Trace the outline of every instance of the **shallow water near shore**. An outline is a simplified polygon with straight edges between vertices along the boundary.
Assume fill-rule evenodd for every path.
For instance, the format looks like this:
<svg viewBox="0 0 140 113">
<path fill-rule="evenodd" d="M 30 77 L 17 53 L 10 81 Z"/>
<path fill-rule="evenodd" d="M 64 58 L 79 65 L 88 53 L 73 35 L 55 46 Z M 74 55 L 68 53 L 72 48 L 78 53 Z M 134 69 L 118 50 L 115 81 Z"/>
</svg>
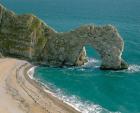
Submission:
<svg viewBox="0 0 140 113">
<path fill-rule="evenodd" d="M 104 113 L 112 112 L 133 113 L 140 113 L 140 12 L 140 1 L 138 0 L 101 0 L 38 0 L 0 0 L 3 5 L 19 14 L 26 13 L 33 13 L 39 17 L 43 20 L 49 25 L 53 27 L 58 31 L 67 31 L 76 27 L 83 24 L 94 23 L 98 25 L 109 24 L 115 25 L 123 38 L 125 43 L 125 48 L 123 53 L 123 57 L 130 65 L 128 70 L 112 71 L 101 71 L 99 68 L 101 61 L 100 57 L 96 51 L 90 46 L 86 44 L 87 53 L 89 58 L 89 62 L 83 66 L 80 67 L 62 68 L 36 67 L 34 77 L 45 85 L 60 98 L 70 103 L 80 110 L 84 113 L 95 113 L 99 112 Z"/>
<path fill-rule="evenodd" d="M 34 77 L 46 85 L 50 88 L 52 92 L 61 99 L 72 104 L 75 107 L 84 113 L 88 113 L 101 112 L 106 113 L 111 112 L 134 113 L 138 113 L 140 110 L 139 105 L 140 107 L 140 97 L 139 99 L 140 91 L 140 66 L 136 65 L 130 65 L 129 69 L 128 70 L 116 71 L 102 71 L 100 70 L 98 65 L 92 65 L 94 60 L 92 58 L 86 66 L 74 68 L 76 67 L 70 68 L 53 68 L 41 67 L 37 67 L 35 71 Z"/>
</svg>

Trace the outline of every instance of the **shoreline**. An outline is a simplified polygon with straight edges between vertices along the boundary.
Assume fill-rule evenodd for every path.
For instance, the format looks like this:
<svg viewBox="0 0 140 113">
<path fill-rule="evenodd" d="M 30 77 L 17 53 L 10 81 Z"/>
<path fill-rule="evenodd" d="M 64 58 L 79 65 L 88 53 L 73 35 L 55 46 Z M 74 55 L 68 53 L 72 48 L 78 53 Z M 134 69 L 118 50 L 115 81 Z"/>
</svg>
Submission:
<svg viewBox="0 0 140 113">
<path fill-rule="evenodd" d="M 80 111 L 77 111 L 79 110 L 73 107 L 71 107 L 73 106 L 69 104 L 71 103 L 67 103 L 60 99 L 44 85 L 40 83 L 36 80 L 32 78 L 28 75 L 28 73 L 30 70 L 31 69 L 37 67 L 35 66 L 34 66 L 30 64 L 29 63 L 29 67 L 27 67 L 24 71 L 25 74 L 24 75 L 27 80 L 37 88 L 40 90 L 42 90 L 42 92 L 45 96 L 49 96 L 49 98 L 50 98 L 55 102 L 62 105 L 61 107 L 64 106 L 64 107 L 68 107 L 68 109 L 73 110 L 69 113 L 80 113 Z"/>
<path fill-rule="evenodd" d="M 78 103 L 74 103 L 70 101 L 66 100 L 60 96 L 60 95 L 55 92 L 55 90 L 53 90 L 47 85 L 39 81 L 38 79 L 34 78 L 34 72 L 36 67 L 39 67 L 37 66 L 31 66 L 31 67 L 27 69 L 25 73 L 26 73 L 27 79 L 31 79 L 30 80 L 34 81 L 37 86 L 39 85 L 42 90 L 47 93 L 48 93 L 53 96 L 60 101 L 65 104 L 66 104 L 74 109 L 79 112 L 79 113 L 83 111 L 83 110 L 78 108 L 80 107 L 76 105 Z M 64 96 L 65 96 L 67 95 L 61 94 Z M 81 102 L 80 99 L 79 102 Z M 69 98 L 68 96 L 67 98 Z"/>
<path fill-rule="evenodd" d="M 0 105 L 0 112 L 5 113 L 16 113 L 14 112 L 21 113 L 81 113 L 69 105 L 51 94 L 48 89 L 45 89 L 49 92 L 45 92 L 42 86 L 34 80 L 33 80 L 28 76 L 27 71 L 34 65 L 32 65 L 28 62 L 27 61 L 10 58 L 0 58 L 0 92 L 0 100 L 1 98 Z"/>
</svg>

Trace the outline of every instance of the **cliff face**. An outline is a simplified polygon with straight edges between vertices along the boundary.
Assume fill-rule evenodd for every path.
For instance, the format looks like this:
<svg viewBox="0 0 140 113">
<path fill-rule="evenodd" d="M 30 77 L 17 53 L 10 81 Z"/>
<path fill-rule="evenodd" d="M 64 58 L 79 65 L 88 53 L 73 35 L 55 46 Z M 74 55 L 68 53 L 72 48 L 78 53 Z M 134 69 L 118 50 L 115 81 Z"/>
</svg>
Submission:
<svg viewBox="0 0 140 113">
<path fill-rule="evenodd" d="M 47 36 L 48 38 L 50 34 L 54 32 L 51 28 L 44 24 L 43 22 L 33 15 L 17 15 L 13 12 L 5 9 L 4 7 L 0 5 L 0 51 L 5 55 L 12 55 L 22 57 L 24 57 L 32 59 L 37 59 L 40 52 L 41 52 L 45 45 L 47 41 Z"/>
<path fill-rule="evenodd" d="M 17 56 L 29 59 L 33 61 L 37 61 L 41 63 L 53 66 L 64 66 L 83 65 L 87 60 L 86 51 L 84 47 L 86 44 L 90 44 L 98 51 L 101 56 L 102 62 L 101 69 L 124 69 L 128 68 L 127 64 L 122 60 L 121 55 L 123 50 L 124 44 L 122 39 L 115 28 L 114 27 L 110 25 L 102 26 L 96 26 L 90 25 L 82 26 L 72 31 L 61 33 L 57 32 L 33 15 L 17 15 L 13 12 L 8 10 L 1 5 L 0 6 L 0 53 L 1 53 L 5 56 L 13 56 L 17 57 Z"/>
</svg>

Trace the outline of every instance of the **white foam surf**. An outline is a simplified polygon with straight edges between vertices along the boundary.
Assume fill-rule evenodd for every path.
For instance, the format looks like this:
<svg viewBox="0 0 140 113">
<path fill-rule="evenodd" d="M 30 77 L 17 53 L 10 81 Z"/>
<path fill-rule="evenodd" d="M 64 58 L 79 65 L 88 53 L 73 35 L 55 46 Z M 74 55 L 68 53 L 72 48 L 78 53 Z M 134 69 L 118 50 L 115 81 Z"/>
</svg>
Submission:
<svg viewBox="0 0 140 113">
<path fill-rule="evenodd" d="M 66 95 L 61 89 L 57 88 L 51 84 L 49 83 L 47 84 L 49 85 L 47 85 L 43 83 L 42 82 L 42 86 L 45 86 L 43 89 L 44 89 L 44 91 L 54 96 L 55 97 L 56 97 L 65 103 L 69 105 L 78 111 L 82 113 L 113 113 L 104 108 L 99 105 L 86 101 L 83 101 L 78 97 L 74 95 Z M 47 89 L 50 88 L 48 89 L 52 89 L 49 87 L 53 87 L 53 91 Z M 118 112 L 113 112 L 116 113 L 120 113 Z M 45 87 L 46 87 L 48 88 L 46 89 Z"/>
<path fill-rule="evenodd" d="M 95 68 L 99 68 L 101 64 L 101 61 L 97 59 L 93 58 L 88 58 L 88 62 L 83 66 L 82 65 L 83 68 L 81 69 L 86 68 L 90 68 L 94 69 Z M 132 73 L 139 73 L 140 71 L 140 65 L 134 64 L 130 64 L 128 68 L 129 69 L 124 70 L 114 71 L 115 72 L 119 72 Z"/>
<path fill-rule="evenodd" d="M 42 84 L 42 89 L 43 87 L 44 91 L 54 96 L 55 97 L 56 97 L 65 103 L 71 106 L 78 111 L 82 113 L 100 113 L 104 112 L 105 113 L 110 113 L 109 111 L 103 108 L 99 105 L 94 104 L 89 102 L 85 102 L 83 101 L 78 97 L 74 95 L 69 96 L 64 93 L 61 89 L 57 88 L 50 83 L 45 84 L 34 78 L 34 71 L 36 67 L 32 67 L 27 73 L 31 80 L 32 79 L 36 81 L 37 81 Z"/>
<path fill-rule="evenodd" d="M 73 95 L 68 95 L 64 93 L 66 92 L 63 92 L 63 91 L 52 84 L 50 83 L 42 83 L 41 81 L 34 78 L 34 72 L 36 71 L 34 71 L 36 67 L 32 67 L 27 73 L 30 78 L 42 84 L 42 89 L 43 87 L 44 91 L 54 96 L 55 97 L 56 97 L 65 103 L 69 105 L 78 111 L 82 113 L 121 113 L 119 112 L 113 112 L 109 111 L 101 106 L 97 104 L 87 101 L 84 101 L 80 99 L 80 97 Z M 88 62 L 88 63 L 85 64 L 82 68 L 83 70 L 86 66 L 86 68 L 90 67 L 88 68 L 95 68 L 98 66 L 96 65 L 100 63 L 100 61 L 96 59 L 90 58 Z"/>
<path fill-rule="evenodd" d="M 128 72 L 131 73 L 135 73 L 140 72 L 140 65 L 137 65 L 133 64 L 135 65 L 130 65 L 128 69 Z"/>
<path fill-rule="evenodd" d="M 41 82 L 42 86 L 45 92 L 49 93 L 54 96 L 71 106 L 82 113 L 113 113 L 109 111 L 101 106 L 87 101 L 83 101 L 78 97 L 74 95 L 68 95 L 64 93 L 61 89 L 57 88 L 53 85 L 50 83 L 45 84 Z M 83 65 L 81 69 L 87 68 L 90 67 L 88 68 L 93 68 L 100 67 L 96 65 L 98 64 L 99 66 L 100 62 L 100 61 L 96 59 L 90 58 L 88 62 L 88 64 L 87 62 L 84 66 Z M 135 73 L 140 72 L 140 65 L 130 65 L 128 69 L 127 70 L 115 71 L 113 72 L 120 72 L 131 73 Z M 33 75 L 34 75 L 34 71 L 36 67 L 32 67 L 27 73 L 30 78 L 35 80 L 39 82 L 40 84 L 40 80 L 35 79 Z M 120 112 L 116 112 L 114 113 L 118 113 Z"/>
<path fill-rule="evenodd" d="M 128 69 L 123 70 L 113 71 L 114 72 L 119 72 L 128 73 L 129 76 L 129 73 L 140 73 L 140 65 L 134 64 L 130 65 L 129 65 Z"/>
<path fill-rule="evenodd" d="M 30 79 L 34 79 L 33 75 L 34 76 L 36 66 L 35 66 L 31 68 L 27 71 L 27 75 L 28 75 Z"/>
<path fill-rule="evenodd" d="M 88 62 L 83 65 L 82 67 L 91 67 L 89 68 L 93 67 L 96 68 L 97 66 L 98 68 L 101 62 L 100 61 L 100 60 L 93 58 L 88 58 Z"/>
</svg>

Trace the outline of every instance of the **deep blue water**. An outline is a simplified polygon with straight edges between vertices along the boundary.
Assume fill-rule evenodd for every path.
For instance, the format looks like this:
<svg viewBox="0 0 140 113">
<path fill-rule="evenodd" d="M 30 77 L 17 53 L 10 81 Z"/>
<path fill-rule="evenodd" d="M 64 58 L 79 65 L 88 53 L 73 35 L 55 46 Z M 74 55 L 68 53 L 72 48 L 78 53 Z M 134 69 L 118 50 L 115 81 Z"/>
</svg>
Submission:
<svg viewBox="0 0 140 113">
<path fill-rule="evenodd" d="M 82 67 L 73 68 L 57 68 L 37 67 L 35 71 L 35 77 L 45 84 L 49 86 L 60 98 L 73 104 L 85 113 L 88 111 L 91 111 L 88 113 L 105 112 L 109 112 L 136 113 L 140 113 L 140 0 L 0 0 L 0 4 L 1 3 L 10 9 L 14 10 L 17 14 L 28 13 L 33 13 L 39 17 L 43 20 L 49 25 L 53 27 L 58 31 L 67 31 L 77 27 L 82 24 L 88 24 L 90 23 L 99 25 L 106 24 L 110 24 L 115 25 L 118 29 L 125 42 L 125 49 L 123 53 L 123 57 L 130 65 L 129 70 L 119 71 L 103 71 L 99 70 L 100 61 L 100 57 L 96 51 L 92 48 L 88 46 L 86 47 L 89 58 L 90 59 L 88 64 Z"/>
</svg>

